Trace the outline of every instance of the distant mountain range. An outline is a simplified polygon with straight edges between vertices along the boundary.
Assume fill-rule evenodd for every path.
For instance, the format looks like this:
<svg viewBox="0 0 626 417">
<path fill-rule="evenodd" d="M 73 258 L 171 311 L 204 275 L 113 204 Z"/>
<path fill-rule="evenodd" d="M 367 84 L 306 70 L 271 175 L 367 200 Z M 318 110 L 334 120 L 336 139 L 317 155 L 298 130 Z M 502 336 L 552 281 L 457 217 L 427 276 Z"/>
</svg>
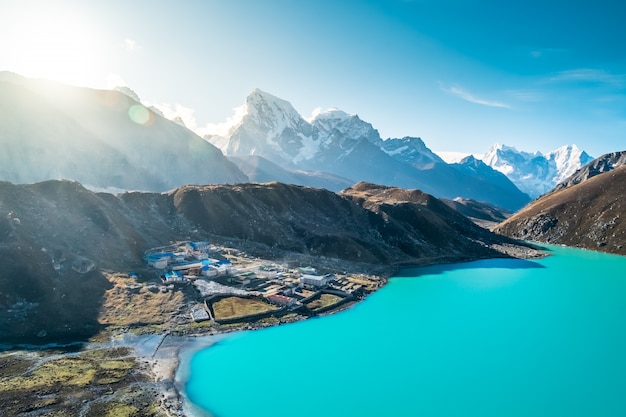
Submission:
<svg viewBox="0 0 626 417">
<path fill-rule="evenodd" d="M 265 177 L 268 171 L 260 163 L 252 164 L 245 161 L 252 156 L 274 163 L 273 176 L 275 181 L 286 181 L 275 167 L 283 168 L 288 182 L 293 180 L 293 171 L 325 173 L 332 176 L 333 181 L 321 183 L 328 189 L 335 190 L 346 181 L 354 183 L 361 181 L 421 190 L 439 197 L 453 198 L 458 197 L 469 198 L 490 203 L 511 210 L 519 209 L 531 199 L 519 190 L 506 176 L 494 170 L 475 158 L 469 158 L 457 164 L 447 164 L 427 147 L 420 138 L 412 137 L 382 139 L 375 128 L 355 115 L 350 115 L 338 109 L 330 109 L 318 114 L 310 120 L 306 120 L 286 101 L 257 89 L 247 97 L 240 120 L 236 121 L 226 136 L 206 136 L 207 140 L 217 146 L 242 167 L 242 161 L 247 164 L 244 170 L 250 178 Z M 318 183 L 324 177 L 318 174 Z"/>
<path fill-rule="evenodd" d="M 494 169 L 504 174 L 521 190 L 533 198 L 540 196 L 550 191 L 580 168 L 594 159 L 585 152 L 579 149 L 574 145 L 567 145 L 546 154 L 538 152 L 532 153 L 517 150 L 516 148 L 496 143 L 486 154 L 481 157 L 482 161 Z"/>
<path fill-rule="evenodd" d="M 594 160 L 563 181 L 558 188 L 533 202 L 498 226 L 494 231 L 511 237 L 555 244 L 561 244 L 626 255 L 626 214 L 626 197 L 623 186 L 626 182 L 626 150 L 605 155 Z"/>
<path fill-rule="evenodd" d="M 592 159 L 572 144 L 546 155 L 522 152 L 502 145 L 495 146 L 481 159 L 468 157 L 457 163 L 448 164 L 430 150 L 420 138 L 412 137 L 382 139 L 370 123 L 335 108 L 320 112 L 310 120 L 304 119 L 290 103 L 257 89 L 247 97 L 240 120 L 235 121 L 227 135 L 201 138 L 185 127 L 181 120 L 169 121 L 156 109 L 142 105 L 136 93 L 126 86 L 112 91 L 73 87 L 49 81 L 25 78 L 11 72 L 0 72 L 0 144 L 4 147 L 0 159 L 0 179 L 16 183 L 31 183 L 51 179 L 73 179 L 93 189 L 165 191 L 187 184 L 204 184 L 278 181 L 339 191 L 360 181 L 421 190 L 438 197 L 452 199 L 459 197 L 488 203 L 512 211 L 519 209 L 535 197 L 550 190 L 559 182 Z"/>
</svg>

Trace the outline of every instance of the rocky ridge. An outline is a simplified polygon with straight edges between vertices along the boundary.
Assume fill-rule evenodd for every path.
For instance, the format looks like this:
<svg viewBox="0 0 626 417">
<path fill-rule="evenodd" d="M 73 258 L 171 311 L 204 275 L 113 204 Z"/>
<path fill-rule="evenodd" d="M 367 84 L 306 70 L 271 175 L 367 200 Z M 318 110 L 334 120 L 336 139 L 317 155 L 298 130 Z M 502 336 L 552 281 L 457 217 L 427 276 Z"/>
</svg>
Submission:
<svg viewBox="0 0 626 417">
<path fill-rule="evenodd" d="M 298 259 L 304 262 L 341 263 L 342 267 L 370 271 L 402 265 L 457 261 L 507 255 L 494 247 L 515 244 L 509 239 L 489 233 L 430 195 L 415 190 L 411 191 L 362 183 L 339 194 L 324 190 L 278 183 L 198 186 L 185 186 L 164 194 L 131 192 L 116 195 L 91 192 L 75 182 L 49 181 L 30 185 L 0 184 L 0 257 L 11 260 L 0 271 L 0 338 L 6 342 L 31 340 L 39 343 L 62 340 L 79 340 L 99 332 L 103 325 L 99 320 L 104 293 L 112 287 L 105 274 L 143 269 L 144 250 L 180 240 L 209 240 L 216 243 L 228 242 L 252 255 L 277 260 Z"/>
</svg>

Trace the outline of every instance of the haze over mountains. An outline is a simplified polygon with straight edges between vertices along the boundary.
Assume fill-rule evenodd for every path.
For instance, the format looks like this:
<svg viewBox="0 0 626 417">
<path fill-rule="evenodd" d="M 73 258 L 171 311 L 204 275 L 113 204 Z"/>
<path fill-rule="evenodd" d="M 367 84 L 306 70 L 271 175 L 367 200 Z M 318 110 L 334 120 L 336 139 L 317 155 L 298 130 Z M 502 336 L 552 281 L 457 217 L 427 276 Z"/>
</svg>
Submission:
<svg viewBox="0 0 626 417">
<path fill-rule="evenodd" d="M 121 92 L 74 87 L 43 80 L 28 79 L 12 73 L 0 72 L 0 142 L 3 151 L 0 155 L 0 179 L 17 183 L 31 183 L 52 179 L 72 179 L 91 187 L 155 191 L 165 191 L 184 184 L 230 183 L 244 182 L 249 179 L 216 148 L 185 128 L 156 114 Z"/>
</svg>

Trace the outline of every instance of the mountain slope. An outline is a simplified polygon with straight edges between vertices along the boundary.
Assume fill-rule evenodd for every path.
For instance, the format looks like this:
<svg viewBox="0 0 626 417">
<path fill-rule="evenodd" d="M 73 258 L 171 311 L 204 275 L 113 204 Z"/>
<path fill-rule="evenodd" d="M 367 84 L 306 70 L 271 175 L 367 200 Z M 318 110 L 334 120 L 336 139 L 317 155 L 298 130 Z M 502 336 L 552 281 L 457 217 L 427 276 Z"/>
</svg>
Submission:
<svg viewBox="0 0 626 417">
<path fill-rule="evenodd" d="M 475 243 L 466 238 L 472 236 L 487 244 L 495 242 L 491 233 L 475 224 L 437 198 L 417 190 L 409 190 L 366 183 L 360 183 L 339 193 L 347 197 L 372 213 L 371 227 L 384 239 L 411 256 L 420 259 L 436 259 L 449 256 L 454 257 L 468 250 L 475 251 Z"/>
<path fill-rule="evenodd" d="M 142 256 L 145 250 L 174 241 L 195 239 L 240 246 L 252 255 L 281 260 L 290 259 L 295 253 L 307 262 L 337 260 L 346 268 L 377 269 L 384 265 L 417 264 L 505 256 L 489 246 L 512 243 L 509 239 L 487 232 L 432 197 L 421 192 L 361 184 L 338 195 L 326 190 L 275 183 L 181 187 L 166 194 L 133 192 L 116 195 L 88 191 L 76 182 L 47 181 L 30 185 L 16 185 L 0 181 L 0 338 L 4 343 L 32 341 L 40 343 L 63 340 L 79 340 L 94 334 L 102 327 L 98 320 L 103 294 L 111 286 L 101 271 L 129 271 L 143 268 Z"/>
<path fill-rule="evenodd" d="M 162 117 L 147 109 L 130 97 L 117 91 L 107 91 L 67 86 L 42 80 L 32 80 L 5 72 L 0 74 L 0 143 L 4 150 L 0 157 L 0 179 L 18 183 L 30 183 L 50 179 L 72 179 L 94 187 L 164 191 L 189 183 L 231 183 L 247 181 L 246 177 L 214 147 L 187 129 Z"/>
<path fill-rule="evenodd" d="M 578 169 L 594 159 L 585 152 L 580 150 L 574 145 L 567 145 L 544 155 L 538 152 L 532 153 L 521 151 L 509 146 L 496 144 L 481 158 L 487 165 L 504 174 L 521 190 L 533 198 L 537 197 L 551 190 L 558 184 L 574 173 Z"/>
<path fill-rule="evenodd" d="M 583 182 L 543 196 L 498 226 L 494 231 L 511 237 L 556 244 L 561 244 L 626 255 L 626 223 L 622 219 L 626 218 L 626 196 L 622 185 L 626 183 L 626 166 L 622 165 L 609 172 L 599 174 Z"/>
</svg>

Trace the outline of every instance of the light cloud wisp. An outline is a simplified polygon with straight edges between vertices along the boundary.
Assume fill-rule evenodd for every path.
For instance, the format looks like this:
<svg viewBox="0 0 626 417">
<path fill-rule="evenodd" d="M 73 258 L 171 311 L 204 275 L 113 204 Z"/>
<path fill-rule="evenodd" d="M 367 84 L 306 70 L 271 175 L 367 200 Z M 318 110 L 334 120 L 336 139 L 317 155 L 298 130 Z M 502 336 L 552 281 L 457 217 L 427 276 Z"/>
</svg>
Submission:
<svg viewBox="0 0 626 417">
<path fill-rule="evenodd" d="M 457 86 L 453 86 L 449 87 L 442 87 L 442 90 L 448 93 L 458 97 L 464 100 L 472 103 L 490 107 L 503 108 L 511 109 L 511 106 L 505 103 L 497 101 L 488 100 L 480 98 Z"/>
<path fill-rule="evenodd" d="M 601 69 L 583 68 L 578 69 L 566 70 L 555 74 L 548 79 L 549 82 L 585 83 L 600 84 L 608 85 L 620 89 L 626 87 L 626 74 L 614 74 Z"/>
<path fill-rule="evenodd" d="M 204 125 L 199 125 L 195 116 L 195 110 L 178 103 L 173 104 L 169 103 L 146 103 L 147 106 L 151 106 L 157 109 L 168 119 L 173 120 L 180 120 L 189 129 L 201 137 L 214 135 L 225 136 L 229 131 L 233 127 L 240 123 L 247 110 L 244 105 L 234 108 L 232 116 L 228 117 L 226 121 L 219 123 L 207 123 Z"/>
</svg>

